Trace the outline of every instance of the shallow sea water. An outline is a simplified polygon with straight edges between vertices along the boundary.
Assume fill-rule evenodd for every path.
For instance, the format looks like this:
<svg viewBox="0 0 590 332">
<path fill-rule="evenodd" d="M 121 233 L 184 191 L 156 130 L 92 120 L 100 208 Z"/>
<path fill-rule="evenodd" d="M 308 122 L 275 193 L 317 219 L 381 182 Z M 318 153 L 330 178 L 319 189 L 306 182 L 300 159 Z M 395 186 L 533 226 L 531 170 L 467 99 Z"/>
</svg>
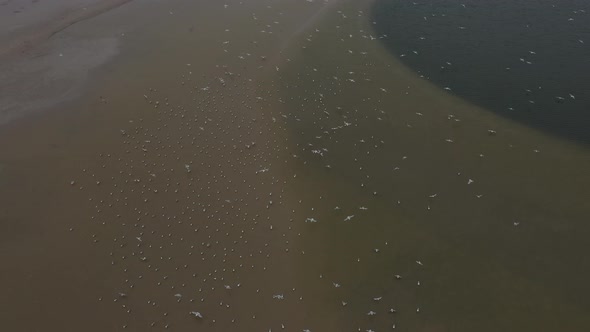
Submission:
<svg viewBox="0 0 590 332">
<path fill-rule="evenodd" d="M 514 121 L 426 79 L 390 52 L 392 35 L 376 28 L 373 1 L 315 1 L 227 1 L 227 7 L 216 1 L 135 2 L 81 24 L 73 34 L 97 35 L 96 26 L 116 27 L 136 14 L 124 27 L 119 56 L 94 73 L 83 97 L 30 120 L 7 125 L 0 134 L 2 201 L 0 252 L 4 261 L 0 281 L 9 287 L 0 305 L 2 322 L 13 331 L 55 330 L 118 331 L 200 330 L 207 331 L 393 331 L 585 331 L 590 325 L 587 281 L 590 265 L 584 258 L 588 214 L 590 153 L 585 146 Z"/>
</svg>

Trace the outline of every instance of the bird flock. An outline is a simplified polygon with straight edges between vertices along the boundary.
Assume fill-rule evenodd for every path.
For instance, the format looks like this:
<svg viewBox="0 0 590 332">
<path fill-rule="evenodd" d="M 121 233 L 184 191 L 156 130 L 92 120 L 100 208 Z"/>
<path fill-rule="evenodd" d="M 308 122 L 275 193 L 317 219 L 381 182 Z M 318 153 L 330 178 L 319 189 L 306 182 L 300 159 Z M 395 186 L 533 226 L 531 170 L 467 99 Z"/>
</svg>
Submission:
<svg viewBox="0 0 590 332">
<path fill-rule="evenodd" d="M 436 232 L 452 225 L 451 220 L 472 218 L 484 209 L 495 176 L 485 161 L 503 154 L 542 155 L 540 147 L 512 145 L 499 129 L 441 109 L 428 109 L 412 101 L 430 98 L 411 80 L 397 79 L 398 70 L 383 58 L 379 42 L 389 36 L 373 32 L 366 6 L 360 3 L 308 0 L 295 5 L 301 13 L 311 14 L 323 9 L 325 14 L 299 33 L 295 23 L 282 24 L 288 14 L 273 0 L 252 12 L 241 10 L 242 2 L 218 3 L 225 11 L 238 10 L 245 19 L 244 32 L 227 28 L 220 32 L 218 65 L 203 74 L 190 62 L 178 67 L 176 86 L 153 86 L 134 100 L 146 112 L 118 128 L 120 150 L 100 153 L 100 164 L 84 165 L 68 184 L 88 200 L 91 241 L 100 257 L 110 262 L 117 287 L 96 301 L 119 308 L 123 315 L 116 328 L 141 331 L 158 330 L 248 331 L 356 331 L 414 330 L 442 317 L 428 305 L 437 295 L 436 270 L 454 276 L 437 249 L 441 242 Z M 505 220 L 510 232 L 523 227 L 518 220 Z M 455 208 L 460 205 L 473 206 L 465 212 Z M 287 46 L 277 39 L 291 38 Z M 76 225 L 69 230 L 76 235 Z"/>
</svg>

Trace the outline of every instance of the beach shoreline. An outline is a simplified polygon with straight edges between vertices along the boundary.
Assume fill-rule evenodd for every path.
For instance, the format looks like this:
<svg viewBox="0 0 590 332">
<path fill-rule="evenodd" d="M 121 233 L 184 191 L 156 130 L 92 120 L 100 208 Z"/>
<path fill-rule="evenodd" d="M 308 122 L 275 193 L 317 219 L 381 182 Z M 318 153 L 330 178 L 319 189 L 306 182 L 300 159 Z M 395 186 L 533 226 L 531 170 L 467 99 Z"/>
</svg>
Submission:
<svg viewBox="0 0 590 332">
<path fill-rule="evenodd" d="M 75 24 L 98 16 L 129 2 L 131 0 L 110 0 L 106 1 L 88 0 L 78 2 L 66 0 L 48 4 L 36 2 L 26 4 L 20 1 L 10 2 L 0 9 L 0 48 L 0 79 L 3 83 L 3 88 L 0 92 L 0 125 L 4 124 L 37 112 L 55 107 L 60 103 L 74 98 L 80 94 L 91 70 L 105 63 L 119 52 L 119 36 L 103 32 L 92 35 L 80 35 L 73 32 L 60 34 L 67 28 Z"/>
<path fill-rule="evenodd" d="M 104 1 L 92 0 L 84 1 L 60 1 L 51 3 L 42 7 L 34 7 L 41 2 L 33 2 L 27 8 L 24 1 L 8 2 L 3 11 L 0 6 L 0 16 L 3 22 L 0 27 L 3 32 L 0 36 L 0 60 L 5 61 L 15 56 L 21 56 L 34 49 L 57 33 L 78 22 L 89 19 L 113 9 L 131 1 L 132 0 L 108 0 Z M 21 8 L 15 10 L 14 7 Z"/>
</svg>

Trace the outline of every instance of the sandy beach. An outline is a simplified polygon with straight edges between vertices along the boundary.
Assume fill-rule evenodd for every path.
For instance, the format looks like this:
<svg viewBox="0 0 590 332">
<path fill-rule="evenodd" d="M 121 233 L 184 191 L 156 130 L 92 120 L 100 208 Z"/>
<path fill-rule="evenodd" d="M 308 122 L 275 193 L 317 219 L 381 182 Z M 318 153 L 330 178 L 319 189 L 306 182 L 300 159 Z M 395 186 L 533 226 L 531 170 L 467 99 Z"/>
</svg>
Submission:
<svg viewBox="0 0 590 332">
<path fill-rule="evenodd" d="M 130 1 L 131 0 L 84 0 L 80 1 L 70 0 L 44 1 L 6 0 L 0 6 L 0 57 L 13 56 L 17 54 L 21 56 L 27 52 L 38 47 L 44 42 L 57 33 L 78 22 L 94 17 Z"/>
<path fill-rule="evenodd" d="M 39 111 L 53 107 L 59 103 L 76 98 L 84 85 L 87 73 L 109 60 L 118 53 L 119 37 L 109 32 L 102 36 L 79 36 L 64 34 L 56 36 L 61 31 L 75 24 L 91 18 L 123 5 L 130 1 L 69 1 L 5 1 L 0 8 L 0 79 L 2 83 L 0 94 L 0 124 Z"/>
</svg>

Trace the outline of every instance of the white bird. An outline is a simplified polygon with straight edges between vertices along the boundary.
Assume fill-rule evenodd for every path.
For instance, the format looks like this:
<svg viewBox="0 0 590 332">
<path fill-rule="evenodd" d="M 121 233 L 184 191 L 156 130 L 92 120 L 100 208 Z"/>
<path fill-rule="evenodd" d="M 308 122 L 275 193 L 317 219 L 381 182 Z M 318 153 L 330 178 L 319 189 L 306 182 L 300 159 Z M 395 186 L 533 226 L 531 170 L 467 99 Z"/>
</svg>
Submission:
<svg viewBox="0 0 590 332">
<path fill-rule="evenodd" d="M 189 314 L 197 318 L 203 318 L 202 314 L 199 312 L 195 311 L 191 311 Z"/>
</svg>

